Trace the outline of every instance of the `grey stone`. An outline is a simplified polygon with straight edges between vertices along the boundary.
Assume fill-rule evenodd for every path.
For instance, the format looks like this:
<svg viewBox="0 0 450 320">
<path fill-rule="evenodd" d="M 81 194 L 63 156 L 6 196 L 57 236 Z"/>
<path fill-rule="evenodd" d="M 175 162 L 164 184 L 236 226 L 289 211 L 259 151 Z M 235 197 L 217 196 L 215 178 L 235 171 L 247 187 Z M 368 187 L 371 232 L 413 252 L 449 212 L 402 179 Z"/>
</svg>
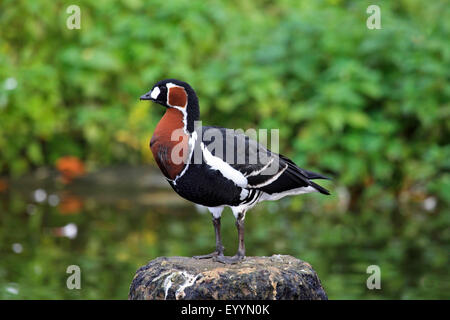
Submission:
<svg viewBox="0 0 450 320">
<path fill-rule="evenodd" d="M 237 264 L 227 265 L 208 259 L 200 260 L 184 257 L 160 257 L 151 261 L 137 271 L 130 288 L 129 299 L 134 300 L 175 299 L 198 299 L 202 300 L 209 299 L 228 300 L 232 299 L 269 300 L 273 299 L 282 300 L 325 300 L 327 296 L 316 273 L 308 263 L 287 255 L 274 255 L 270 257 L 246 257 L 244 261 Z"/>
</svg>

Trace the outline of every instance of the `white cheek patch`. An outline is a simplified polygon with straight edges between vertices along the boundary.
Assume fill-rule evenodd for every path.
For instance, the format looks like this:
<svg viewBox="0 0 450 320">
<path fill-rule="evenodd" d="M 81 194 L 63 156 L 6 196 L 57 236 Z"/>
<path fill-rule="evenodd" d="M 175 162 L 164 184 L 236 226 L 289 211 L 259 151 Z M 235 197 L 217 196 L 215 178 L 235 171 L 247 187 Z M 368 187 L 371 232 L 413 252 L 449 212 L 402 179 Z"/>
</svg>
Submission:
<svg viewBox="0 0 450 320">
<path fill-rule="evenodd" d="M 160 91 L 159 87 L 155 87 L 152 91 L 150 96 L 151 96 L 152 99 L 157 99 L 158 95 L 159 97 Z"/>
</svg>

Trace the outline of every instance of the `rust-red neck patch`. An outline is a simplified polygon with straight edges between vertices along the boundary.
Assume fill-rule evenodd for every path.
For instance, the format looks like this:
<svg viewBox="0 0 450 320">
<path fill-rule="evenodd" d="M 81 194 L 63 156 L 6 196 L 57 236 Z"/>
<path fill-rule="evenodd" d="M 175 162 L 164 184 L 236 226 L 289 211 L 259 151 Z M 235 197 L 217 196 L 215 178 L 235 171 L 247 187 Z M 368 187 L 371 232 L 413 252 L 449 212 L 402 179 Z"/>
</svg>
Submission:
<svg viewBox="0 0 450 320">
<path fill-rule="evenodd" d="M 187 94 L 184 88 L 179 86 L 173 86 L 168 89 L 168 103 L 171 107 L 172 106 L 186 107 L 187 103 Z"/>
</svg>

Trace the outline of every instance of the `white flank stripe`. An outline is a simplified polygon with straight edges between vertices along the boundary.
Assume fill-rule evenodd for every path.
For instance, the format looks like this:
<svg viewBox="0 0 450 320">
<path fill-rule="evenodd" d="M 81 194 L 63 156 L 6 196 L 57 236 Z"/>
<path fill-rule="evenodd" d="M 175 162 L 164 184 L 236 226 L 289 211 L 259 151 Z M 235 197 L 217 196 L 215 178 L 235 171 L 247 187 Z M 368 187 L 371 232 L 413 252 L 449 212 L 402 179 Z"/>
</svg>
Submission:
<svg viewBox="0 0 450 320">
<path fill-rule="evenodd" d="M 201 146 L 205 162 L 213 169 L 218 171 L 226 178 L 233 181 L 237 185 L 241 187 L 247 186 L 247 180 L 243 174 L 237 170 L 233 168 L 227 163 L 218 157 L 212 155 L 210 151 L 206 147 L 202 141 Z"/>
<path fill-rule="evenodd" d="M 303 194 L 307 193 L 318 192 L 318 190 L 317 190 L 311 186 L 307 186 L 309 187 L 302 187 L 289 190 L 279 193 L 269 194 L 264 192 L 261 198 L 261 201 L 268 200 L 278 200 L 286 196 Z"/>
<path fill-rule="evenodd" d="M 240 194 L 240 200 L 244 200 L 248 195 L 249 194 L 249 190 L 248 190 L 244 188 L 243 188 Z"/>
</svg>

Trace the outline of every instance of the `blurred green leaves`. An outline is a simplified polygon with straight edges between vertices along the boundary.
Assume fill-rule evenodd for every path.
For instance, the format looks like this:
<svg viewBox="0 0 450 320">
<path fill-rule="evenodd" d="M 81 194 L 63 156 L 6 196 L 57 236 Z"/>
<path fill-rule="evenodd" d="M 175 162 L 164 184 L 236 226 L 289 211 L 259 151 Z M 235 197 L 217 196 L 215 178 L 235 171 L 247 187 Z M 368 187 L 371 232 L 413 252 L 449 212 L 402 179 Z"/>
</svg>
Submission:
<svg viewBox="0 0 450 320">
<path fill-rule="evenodd" d="M 418 0 L 380 1 L 382 30 L 367 30 L 366 25 L 368 1 L 353 2 L 334 0 L 225 1 L 177 0 L 75 1 L 81 7 L 81 30 L 66 29 L 67 3 L 60 1 L 2 0 L 0 6 L 0 175 L 18 176 L 40 166 L 52 166 L 61 156 L 72 155 L 82 158 L 90 169 L 116 163 L 132 164 L 152 161 L 148 145 L 152 132 L 163 111 L 161 107 L 137 100 L 156 82 L 164 78 L 177 78 L 189 82 L 199 94 L 203 124 L 245 129 L 254 128 L 280 129 L 280 152 L 290 157 L 303 167 L 325 173 L 333 178 L 332 196 L 324 199 L 310 195 L 311 202 L 299 197 L 267 204 L 263 219 L 248 217 L 250 254 L 289 253 L 311 262 L 318 272 L 331 298 L 381 298 L 364 288 L 366 266 L 370 263 L 380 264 L 387 288 L 381 297 L 396 298 L 446 298 L 444 273 L 448 261 L 450 184 L 450 84 L 450 12 L 447 0 L 425 2 Z M 41 212 L 31 217 L 27 235 L 9 230 L 20 230 L 22 221 L 3 214 L 3 252 L 10 251 L 10 242 L 25 243 L 24 256 L 6 255 L 8 270 L 0 268 L 0 287 L 10 287 L 10 279 L 19 279 L 21 298 L 81 297 L 76 293 L 59 292 L 66 275 L 54 277 L 44 270 L 54 270 L 53 265 L 81 264 L 86 272 L 82 298 L 124 298 L 131 278 L 116 284 L 115 280 L 133 272 L 149 258 L 159 255 L 197 254 L 211 244 L 212 230 L 205 227 L 204 216 L 187 224 L 194 232 L 182 232 L 188 222 L 149 214 L 144 225 L 140 213 L 127 218 L 117 212 L 96 208 L 84 220 L 85 239 L 81 236 L 81 254 L 73 261 L 70 243 L 39 235 Z M 428 198 L 436 199 L 437 207 L 434 211 L 418 210 Z M 224 233 L 229 240 L 235 233 L 232 220 L 225 220 Z M 11 202 L 9 212 L 23 212 Z M 1 289 L 0 297 L 11 298 L 11 293 Z M 113 221 L 119 229 L 110 235 Z M 285 209 L 289 215 L 274 214 Z"/>
<path fill-rule="evenodd" d="M 3 1 L 1 5 L 0 88 L 0 173 L 19 175 L 37 166 L 52 165 L 57 158 L 69 154 L 81 156 L 91 168 L 114 163 L 135 163 L 151 160 L 147 142 L 163 110 L 137 99 L 157 81 L 170 76 L 187 81 L 198 91 L 204 123 L 234 128 L 279 128 L 281 135 L 281 152 L 293 158 L 299 165 L 328 173 L 337 183 L 348 187 L 352 198 L 363 199 L 372 197 L 382 190 L 397 199 L 402 192 L 415 192 L 420 185 L 421 199 L 432 192 L 447 205 L 449 197 L 444 190 L 449 181 L 450 149 L 448 142 L 450 107 L 448 73 L 450 69 L 449 16 L 445 1 L 424 4 L 420 1 L 381 2 L 382 30 L 368 30 L 365 25 L 367 2 L 282 0 L 274 3 L 243 1 L 150 1 L 129 0 L 117 3 L 102 1 L 78 1 L 82 15 L 81 30 L 69 30 L 65 27 L 66 3 L 31 3 L 27 1 Z M 12 79 L 18 84 L 12 89 L 5 84 Z M 354 208 L 361 206 L 357 199 Z"/>
</svg>

